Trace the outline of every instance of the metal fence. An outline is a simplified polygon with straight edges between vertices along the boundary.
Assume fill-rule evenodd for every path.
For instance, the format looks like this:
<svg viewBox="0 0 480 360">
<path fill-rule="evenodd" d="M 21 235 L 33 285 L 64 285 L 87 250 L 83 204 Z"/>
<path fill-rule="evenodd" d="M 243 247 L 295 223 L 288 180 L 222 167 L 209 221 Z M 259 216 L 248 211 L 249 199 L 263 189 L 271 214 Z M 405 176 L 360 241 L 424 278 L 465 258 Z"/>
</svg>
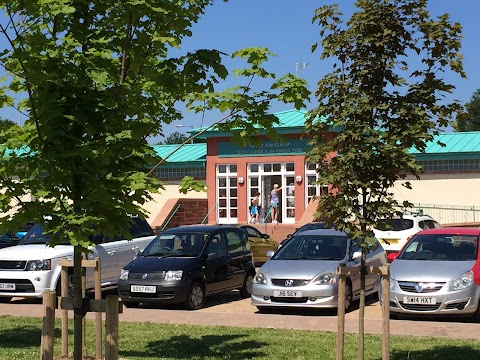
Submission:
<svg viewBox="0 0 480 360">
<path fill-rule="evenodd" d="M 459 224 L 480 223 L 480 207 L 472 206 L 449 205 L 427 204 L 422 204 L 418 203 L 411 208 L 405 209 L 414 213 L 421 213 L 428 215 L 441 224 Z"/>
</svg>

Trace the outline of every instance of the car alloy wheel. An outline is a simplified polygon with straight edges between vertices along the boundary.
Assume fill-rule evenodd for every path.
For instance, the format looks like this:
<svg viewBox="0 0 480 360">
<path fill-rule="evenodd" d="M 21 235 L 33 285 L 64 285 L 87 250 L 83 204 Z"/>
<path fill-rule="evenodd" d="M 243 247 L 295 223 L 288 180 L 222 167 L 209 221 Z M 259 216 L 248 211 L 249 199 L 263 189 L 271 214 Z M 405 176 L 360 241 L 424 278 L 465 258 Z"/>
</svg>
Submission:
<svg viewBox="0 0 480 360">
<path fill-rule="evenodd" d="M 188 310 L 197 310 L 203 307 L 204 299 L 205 296 L 203 286 L 198 282 L 194 282 L 196 283 L 193 283 L 188 294 L 185 304 Z"/>
<path fill-rule="evenodd" d="M 240 294 L 242 298 L 247 298 L 251 296 L 253 283 L 254 277 L 252 273 L 248 273 L 245 277 L 242 287 L 238 290 L 240 290 Z"/>
</svg>

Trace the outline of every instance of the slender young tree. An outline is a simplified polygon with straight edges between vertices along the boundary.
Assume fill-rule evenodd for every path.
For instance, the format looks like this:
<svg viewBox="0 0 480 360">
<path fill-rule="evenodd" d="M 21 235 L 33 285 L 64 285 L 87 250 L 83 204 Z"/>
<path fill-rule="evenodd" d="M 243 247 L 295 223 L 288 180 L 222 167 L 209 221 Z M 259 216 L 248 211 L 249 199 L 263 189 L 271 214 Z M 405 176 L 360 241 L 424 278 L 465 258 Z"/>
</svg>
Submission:
<svg viewBox="0 0 480 360">
<path fill-rule="evenodd" d="M 365 262 L 368 242 L 373 238 L 372 226 L 379 217 L 390 217 L 401 214 L 399 207 L 407 205 L 398 203 L 391 190 L 397 180 L 405 178 L 408 173 L 419 178 L 420 170 L 409 150 L 413 147 L 422 151 L 440 127 L 446 126 L 459 108 L 458 103 L 445 101 L 445 95 L 451 93 L 454 87 L 443 79 L 447 70 L 464 76 L 460 52 L 461 25 L 451 22 L 447 13 L 433 20 L 427 9 L 427 0 L 356 0 L 357 11 L 345 23 L 337 5 L 320 7 L 312 20 L 320 25 L 322 59 L 332 59 L 333 70 L 320 80 L 316 92 L 319 105 L 310 112 L 306 131 L 313 139 L 310 157 L 321 165 L 319 172 L 322 184 L 329 183 L 333 190 L 320 196 L 318 214 L 340 230 L 346 230 L 352 239 L 362 238 L 361 275 L 361 290 L 359 320 L 359 360 L 364 358 Z M 412 188 L 408 182 L 404 186 Z M 334 135 L 332 129 L 338 130 Z"/>
<path fill-rule="evenodd" d="M 8 229 L 31 220 L 42 221 L 45 214 L 51 217 L 44 229 L 53 236 L 50 246 L 66 241 L 74 245 L 74 359 L 82 359 L 82 323 L 85 313 L 81 290 L 81 260 L 91 244 L 88 236 L 97 233 L 128 236 L 128 214 L 144 215 L 143 205 L 161 186 L 161 181 L 147 171 L 159 162 L 146 138 L 162 134 L 162 125 L 181 119 L 184 106 L 195 111 L 218 109 L 226 114 L 224 127 L 236 127 L 237 142 L 249 142 L 260 127 L 273 134 L 272 125 L 277 119 L 269 114 L 269 102 L 276 101 L 291 103 L 299 109 L 309 96 L 304 81 L 290 73 L 278 79 L 262 65 L 273 55 L 265 48 L 249 48 L 227 55 L 218 50 L 200 50 L 173 57 L 171 49 L 180 48 L 184 39 L 192 35 L 192 25 L 199 20 L 213 0 L 156 1 L 152 0 L 103 0 L 39 1 L 4 0 L 0 2 L 3 11 L 0 26 L 4 39 L 0 54 L 1 61 L 8 75 L 0 85 L 0 106 L 15 104 L 28 118 L 22 128 L 6 133 L 8 141 L 0 147 L 1 210 L 9 215 L 2 219 L 2 225 Z M 245 68 L 236 70 L 239 86 L 217 93 L 215 86 L 229 75 L 230 71 L 222 63 L 229 56 L 245 61 Z M 256 78 L 263 78 L 270 85 L 259 91 L 252 91 L 251 82 Z M 22 202 L 25 195 L 32 195 L 38 201 Z M 15 92 L 22 99 L 16 102 Z"/>
</svg>

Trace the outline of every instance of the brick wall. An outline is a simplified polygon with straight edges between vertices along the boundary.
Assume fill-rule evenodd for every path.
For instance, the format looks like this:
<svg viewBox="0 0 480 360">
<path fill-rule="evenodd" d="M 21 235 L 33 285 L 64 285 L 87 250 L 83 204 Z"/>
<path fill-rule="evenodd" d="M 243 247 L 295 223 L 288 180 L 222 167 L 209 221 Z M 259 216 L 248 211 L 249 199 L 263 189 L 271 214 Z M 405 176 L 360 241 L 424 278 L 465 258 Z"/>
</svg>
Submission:
<svg viewBox="0 0 480 360">
<path fill-rule="evenodd" d="M 204 220 L 208 212 L 208 206 L 207 199 L 195 199 L 181 198 L 179 199 L 172 199 L 166 203 L 160 213 L 161 219 L 157 218 L 155 222 L 154 230 L 158 233 L 168 220 L 168 225 L 164 226 L 167 229 L 184 225 L 199 224 Z M 168 219 L 173 215 L 170 220 L 169 222 Z M 174 214 L 175 209 L 177 209 Z"/>
</svg>

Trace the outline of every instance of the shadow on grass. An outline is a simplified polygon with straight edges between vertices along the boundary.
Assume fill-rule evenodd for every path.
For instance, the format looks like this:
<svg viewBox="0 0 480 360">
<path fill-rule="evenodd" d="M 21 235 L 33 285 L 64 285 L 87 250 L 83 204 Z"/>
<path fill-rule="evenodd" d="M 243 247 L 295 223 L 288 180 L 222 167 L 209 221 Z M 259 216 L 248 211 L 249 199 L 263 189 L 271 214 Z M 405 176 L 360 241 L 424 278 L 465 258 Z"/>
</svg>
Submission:
<svg viewBox="0 0 480 360">
<path fill-rule="evenodd" d="M 26 325 L 28 326 L 19 326 L 12 328 L 4 329 L 0 330 L 0 342 L 2 348 L 28 348 L 38 346 L 40 346 L 41 338 L 41 328 Z M 55 328 L 55 332 L 54 334 L 55 338 L 61 337 L 61 331 L 59 328 Z"/>
<path fill-rule="evenodd" d="M 402 360 L 406 359 L 413 360 L 454 360 L 477 359 L 479 355 L 479 350 L 464 344 L 457 346 L 440 346 L 433 348 L 422 350 L 413 350 L 409 351 L 392 349 L 390 359 L 393 360 Z"/>
<path fill-rule="evenodd" d="M 142 351 L 119 351 L 120 357 L 130 357 L 150 359 L 157 359 L 166 358 L 177 359 L 200 358 L 213 357 L 243 360 L 242 359 L 260 357 L 267 355 L 259 349 L 269 344 L 249 340 L 239 341 L 242 336 L 236 335 L 207 335 L 200 338 L 195 338 L 183 336 L 175 336 L 165 339 L 150 342 Z"/>
</svg>

